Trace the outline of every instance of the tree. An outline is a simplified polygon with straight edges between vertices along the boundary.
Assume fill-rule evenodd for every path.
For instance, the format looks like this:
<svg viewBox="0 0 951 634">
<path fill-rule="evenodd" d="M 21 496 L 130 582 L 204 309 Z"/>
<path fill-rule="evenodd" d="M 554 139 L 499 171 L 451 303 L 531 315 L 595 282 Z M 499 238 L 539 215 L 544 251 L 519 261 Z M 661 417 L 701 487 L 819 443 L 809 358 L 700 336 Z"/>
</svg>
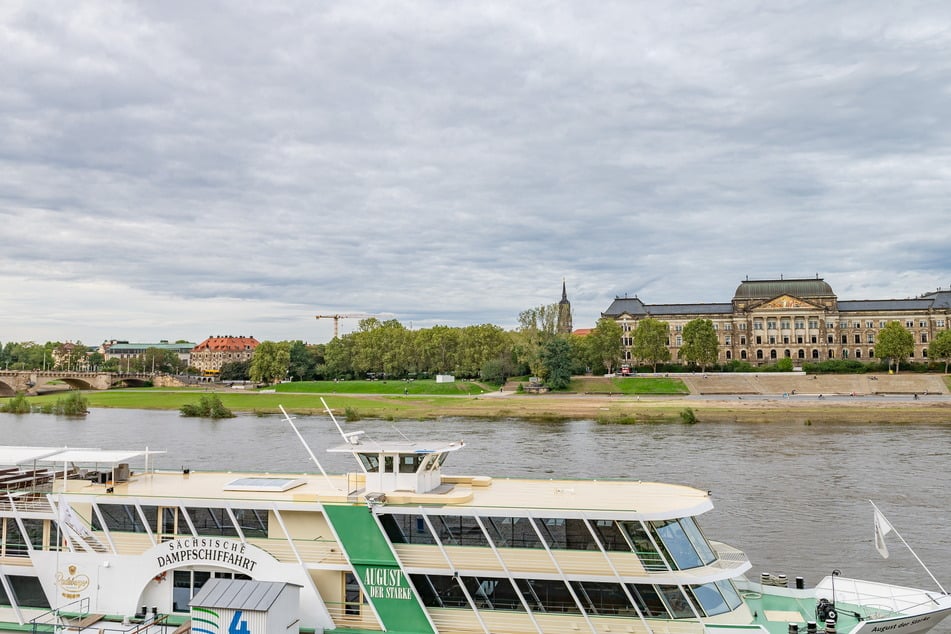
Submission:
<svg viewBox="0 0 951 634">
<path fill-rule="evenodd" d="M 928 348 L 928 359 L 939 360 L 943 359 L 945 363 L 945 374 L 948 374 L 949 361 L 951 361 L 951 328 L 938 333 L 931 341 Z"/>
<path fill-rule="evenodd" d="M 250 375 L 252 381 L 262 383 L 276 383 L 287 376 L 290 360 L 289 345 L 285 342 L 263 341 L 255 349 L 251 361 Z"/>
<path fill-rule="evenodd" d="M 652 365 L 653 372 L 656 372 L 657 364 L 671 359 L 667 343 L 668 339 L 669 327 L 667 322 L 648 317 L 639 322 L 633 334 L 633 353 L 636 358 Z"/>
<path fill-rule="evenodd" d="M 548 304 L 523 311 L 518 315 L 519 327 L 515 337 L 515 349 L 516 357 L 519 363 L 528 366 L 532 375 L 542 376 L 544 365 L 541 359 L 544 348 L 556 333 L 559 310 L 558 304 Z"/>
<path fill-rule="evenodd" d="M 897 373 L 901 362 L 914 351 L 914 336 L 897 321 L 891 321 L 879 332 L 875 346 L 875 354 L 879 359 L 889 359 L 889 371 L 894 361 L 895 371 Z"/>
<path fill-rule="evenodd" d="M 621 359 L 623 333 L 621 327 L 615 320 L 607 318 L 600 318 L 590 334 L 586 336 L 590 343 L 592 354 L 608 373 L 613 373 L 615 366 Z"/>
<path fill-rule="evenodd" d="M 701 371 L 705 371 L 707 365 L 711 365 L 717 362 L 719 340 L 711 320 L 698 318 L 690 321 L 684 327 L 682 333 L 683 343 L 680 350 L 680 357 L 682 361 L 695 363 L 701 366 Z"/>
<path fill-rule="evenodd" d="M 223 363 L 220 368 L 218 378 L 223 381 L 245 381 L 250 380 L 250 367 L 251 363 L 248 359 L 243 361 L 238 361 Z"/>
<path fill-rule="evenodd" d="M 542 350 L 541 361 L 543 369 L 542 376 L 547 386 L 552 390 L 558 390 L 567 388 L 570 382 L 571 376 L 570 368 L 571 364 L 570 349 L 566 339 L 562 337 L 552 337 L 545 345 Z"/>
</svg>

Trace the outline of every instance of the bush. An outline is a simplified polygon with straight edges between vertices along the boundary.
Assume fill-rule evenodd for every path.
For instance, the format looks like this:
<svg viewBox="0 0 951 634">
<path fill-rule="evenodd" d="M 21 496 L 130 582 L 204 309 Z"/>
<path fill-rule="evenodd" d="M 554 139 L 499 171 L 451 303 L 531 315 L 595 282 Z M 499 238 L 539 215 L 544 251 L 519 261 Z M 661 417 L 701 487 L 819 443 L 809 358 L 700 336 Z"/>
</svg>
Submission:
<svg viewBox="0 0 951 634">
<path fill-rule="evenodd" d="M 697 421 L 697 417 L 695 411 L 691 408 L 686 408 L 680 411 L 680 418 L 684 424 L 695 424 Z"/>
<path fill-rule="evenodd" d="M 8 402 L 0 407 L 0 412 L 19 414 L 31 413 L 31 405 L 23 394 L 19 393 L 8 401 Z"/>
<path fill-rule="evenodd" d="M 199 417 L 216 419 L 236 417 L 233 413 L 224 406 L 219 396 L 215 395 L 202 395 L 198 404 L 185 404 L 180 409 L 181 416 L 190 417 Z"/>
<path fill-rule="evenodd" d="M 348 422 L 354 422 L 362 419 L 359 413 L 355 408 L 351 407 L 345 407 L 345 420 Z"/>
</svg>

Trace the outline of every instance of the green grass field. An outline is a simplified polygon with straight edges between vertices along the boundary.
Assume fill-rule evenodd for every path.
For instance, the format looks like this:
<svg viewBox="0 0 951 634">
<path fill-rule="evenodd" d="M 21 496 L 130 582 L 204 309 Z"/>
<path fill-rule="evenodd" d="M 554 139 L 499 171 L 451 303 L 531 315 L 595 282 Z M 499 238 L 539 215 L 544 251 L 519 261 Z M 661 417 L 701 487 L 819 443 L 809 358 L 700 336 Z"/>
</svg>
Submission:
<svg viewBox="0 0 951 634">
<path fill-rule="evenodd" d="M 438 383 L 434 380 L 375 380 L 371 381 L 314 381 L 283 383 L 270 387 L 280 393 L 363 394 L 385 394 L 396 395 L 400 394 L 456 396 L 477 395 L 489 390 L 498 389 L 489 385 L 473 381 L 457 381 L 450 383 Z"/>
</svg>

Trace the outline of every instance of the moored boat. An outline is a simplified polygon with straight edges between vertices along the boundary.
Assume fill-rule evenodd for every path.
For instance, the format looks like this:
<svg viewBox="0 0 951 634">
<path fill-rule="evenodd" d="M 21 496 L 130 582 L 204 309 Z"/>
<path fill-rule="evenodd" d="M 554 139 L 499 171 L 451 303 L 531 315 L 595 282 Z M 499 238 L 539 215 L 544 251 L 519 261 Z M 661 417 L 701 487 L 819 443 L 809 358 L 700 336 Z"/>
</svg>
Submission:
<svg viewBox="0 0 951 634">
<path fill-rule="evenodd" d="M 949 595 L 832 575 L 810 590 L 770 575 L 748 580 L 751 564 L 741 550 L 706 537 L 696 518 L 714 507 L 708 492 L 685 486 L 637 481 L 536 480 L 449 475 L 442 468 L 464 442 L 377 442 L 356 431 L 330 451 L 352 455 L 357 469 L 341 476 L 318 473 L 270 474 L 157 469 L 162 456 L 150 451 L 112 451 L 0 446 L 0 621 L 21 626 L 76 622 L 104 630 L 98 618 L 118 629 L 156 622 L 179 624 L 193 618 L 211 579 L 238 589 L 267 581 L 291 585 L 299 595 L 291 629 L 348 632 L 586 632 L 687 633 L 708 631 L 779 632 L 923 632 L 935 626 L 951 609 Z M 218 632 L 228 631 L 231 621 L 218 623 Z"/>
</svg>

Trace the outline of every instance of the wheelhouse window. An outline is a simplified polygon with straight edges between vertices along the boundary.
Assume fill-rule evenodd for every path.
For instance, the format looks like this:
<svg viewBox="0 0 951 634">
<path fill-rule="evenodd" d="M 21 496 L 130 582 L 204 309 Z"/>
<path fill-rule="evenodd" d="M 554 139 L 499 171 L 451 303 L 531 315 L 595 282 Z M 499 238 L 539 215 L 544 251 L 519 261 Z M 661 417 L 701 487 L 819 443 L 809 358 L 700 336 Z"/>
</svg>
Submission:
<svg viewBox="0 0 951 634">
<path fill-rule="evenodd" d="M 651 522 L 651 526 L 656 532 L 673 561 L 678 569 L 687 569 L 707 565 L 715 560 L 716 556 L 697 526 L 693 519 L 688 517 L 677 520 L 668 520 Z"/>
</svg>

